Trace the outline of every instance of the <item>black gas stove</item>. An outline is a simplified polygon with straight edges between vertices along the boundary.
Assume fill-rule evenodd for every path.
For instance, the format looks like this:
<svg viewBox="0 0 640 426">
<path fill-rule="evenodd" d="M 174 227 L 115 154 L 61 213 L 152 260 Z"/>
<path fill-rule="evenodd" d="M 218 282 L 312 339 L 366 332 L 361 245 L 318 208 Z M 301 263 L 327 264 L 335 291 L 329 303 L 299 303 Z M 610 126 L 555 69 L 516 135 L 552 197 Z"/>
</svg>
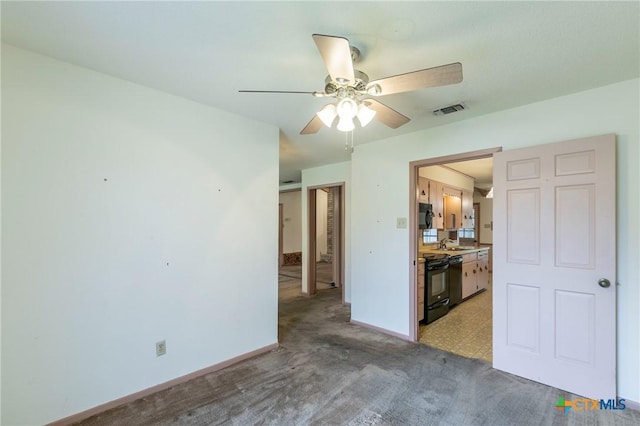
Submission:
<svg viewBox="0 0 640 426">
<path fill-rule="evenodd" d="M 450 300 L 448 276 L 449 258 L 448 254 L 424 254 L 426 264 L 425 277 L 425 311 L 424 320 L 427 324 L 432 322 L 448 313 Z"/>
</svg>

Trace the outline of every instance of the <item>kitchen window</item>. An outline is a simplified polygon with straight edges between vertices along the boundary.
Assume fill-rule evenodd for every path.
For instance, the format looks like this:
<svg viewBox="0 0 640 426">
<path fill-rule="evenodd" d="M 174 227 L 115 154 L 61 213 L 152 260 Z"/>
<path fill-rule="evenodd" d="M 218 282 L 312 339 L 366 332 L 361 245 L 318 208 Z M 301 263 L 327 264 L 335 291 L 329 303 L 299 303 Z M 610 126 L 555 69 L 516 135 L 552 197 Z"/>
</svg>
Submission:
<svg viewBox="0 0 640 426">
<path fill-rule="evenodd" d="M 439 241 L 438 238 L 438 230 L 436 229 L 426 229 L 424 230 L 423 231 L 423 244 L 432 243 L 436 243 Z"/>
</svg>

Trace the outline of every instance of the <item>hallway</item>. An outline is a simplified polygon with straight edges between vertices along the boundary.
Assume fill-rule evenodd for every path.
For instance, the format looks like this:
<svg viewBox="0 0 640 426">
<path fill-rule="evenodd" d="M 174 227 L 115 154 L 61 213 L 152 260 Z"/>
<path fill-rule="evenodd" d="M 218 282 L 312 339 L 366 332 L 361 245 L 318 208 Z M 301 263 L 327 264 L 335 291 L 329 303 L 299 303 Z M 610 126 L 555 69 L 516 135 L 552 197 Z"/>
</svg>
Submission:
<svg viewBox="0 0 640 426">
<path fill-rule="evenodd" d="M 333 264 L 329 262 L 324 262 L 320 261 L 316 263 L 316 289 L 319 290 L 333 288 L 334 279 L 333 278 Z M 279 282 L 290 280 L 298 280 L 298 286 L 300 286 L 300 281 L 302 277 L 302 265 L 287 265 L 279 267 Z M 279 290 L 283 290 L 281 286 Z"/>
</svg>

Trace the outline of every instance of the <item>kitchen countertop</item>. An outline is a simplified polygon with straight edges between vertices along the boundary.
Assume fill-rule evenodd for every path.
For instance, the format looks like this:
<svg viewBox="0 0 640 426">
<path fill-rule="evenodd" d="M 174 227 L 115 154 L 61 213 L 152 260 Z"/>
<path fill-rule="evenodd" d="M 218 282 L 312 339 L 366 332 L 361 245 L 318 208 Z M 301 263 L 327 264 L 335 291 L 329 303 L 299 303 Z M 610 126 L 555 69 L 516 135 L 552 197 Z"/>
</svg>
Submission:
<svg viewBox="0 0 640 426">
<path fill-rule="evenodd" d="M 419 248 L 419 255 L 432 254 L 446 254 L 451 256 L 456 255 L 460 255 L 479 252 L 481 251 L 490 250 L 490 246 L 472 247 L 463 246 L 464 248 L 458 246 L 453 249 L 448 249 L 444 250 L 428 248 Z"/>
</svg>

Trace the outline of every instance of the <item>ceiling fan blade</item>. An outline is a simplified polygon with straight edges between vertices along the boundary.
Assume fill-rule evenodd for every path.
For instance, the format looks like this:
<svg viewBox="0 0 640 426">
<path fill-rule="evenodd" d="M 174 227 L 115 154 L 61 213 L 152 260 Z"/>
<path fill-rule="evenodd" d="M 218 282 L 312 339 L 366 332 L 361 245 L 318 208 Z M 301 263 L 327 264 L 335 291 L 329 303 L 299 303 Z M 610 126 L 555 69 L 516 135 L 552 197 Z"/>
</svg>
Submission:
<svg viewBox="0 0 640 426">
<path fill-rule="evenodd" d="M 321 119 L 316 115 L 314 115 L 314 116 L 300 133 L 302 135 L 310 134 L 314 134 L 318 132 L 323 125 L 324 125 Z"/>
<path fill-rule="evenodd" d="M 312 36 L 321 55 L 332 80 L 342 83 L 354 83 L 355 81 L 352 56 L 349 42 L 346 38 L 319 34 L 313 34 Z"/>
<path fill-rule="evenodd" d="M 368 107 L 376 112 L 375 119 L 392 128 L 395 129 L 409 122 L 410 118 L 407 117 L 387 106 L 373 99 L 367 99 L 363 101 Z"/>
<path fill-rule="evenodd" d="M 313 92 L 293 91 L 279 91 L 259 90 L 240 90 L 237 92 L 244 93 L 274 93 L 295 94 L 312 94 L 312 95 L 317 92 Z"/>
<path fill-rule="evenodd" d="M 380 96 L 411 91 L 430 87 L 434 87 L 455 84 L 461 82 L 463 78 L 462 73 L 462 64 L 458 62 L 450 64 L 426 69 L 393 76 L 369 82 L 367 88 L 371 95 Z M 379 93 L 369 89 L 376 85 L 380 87 Z"/>
</svg>

